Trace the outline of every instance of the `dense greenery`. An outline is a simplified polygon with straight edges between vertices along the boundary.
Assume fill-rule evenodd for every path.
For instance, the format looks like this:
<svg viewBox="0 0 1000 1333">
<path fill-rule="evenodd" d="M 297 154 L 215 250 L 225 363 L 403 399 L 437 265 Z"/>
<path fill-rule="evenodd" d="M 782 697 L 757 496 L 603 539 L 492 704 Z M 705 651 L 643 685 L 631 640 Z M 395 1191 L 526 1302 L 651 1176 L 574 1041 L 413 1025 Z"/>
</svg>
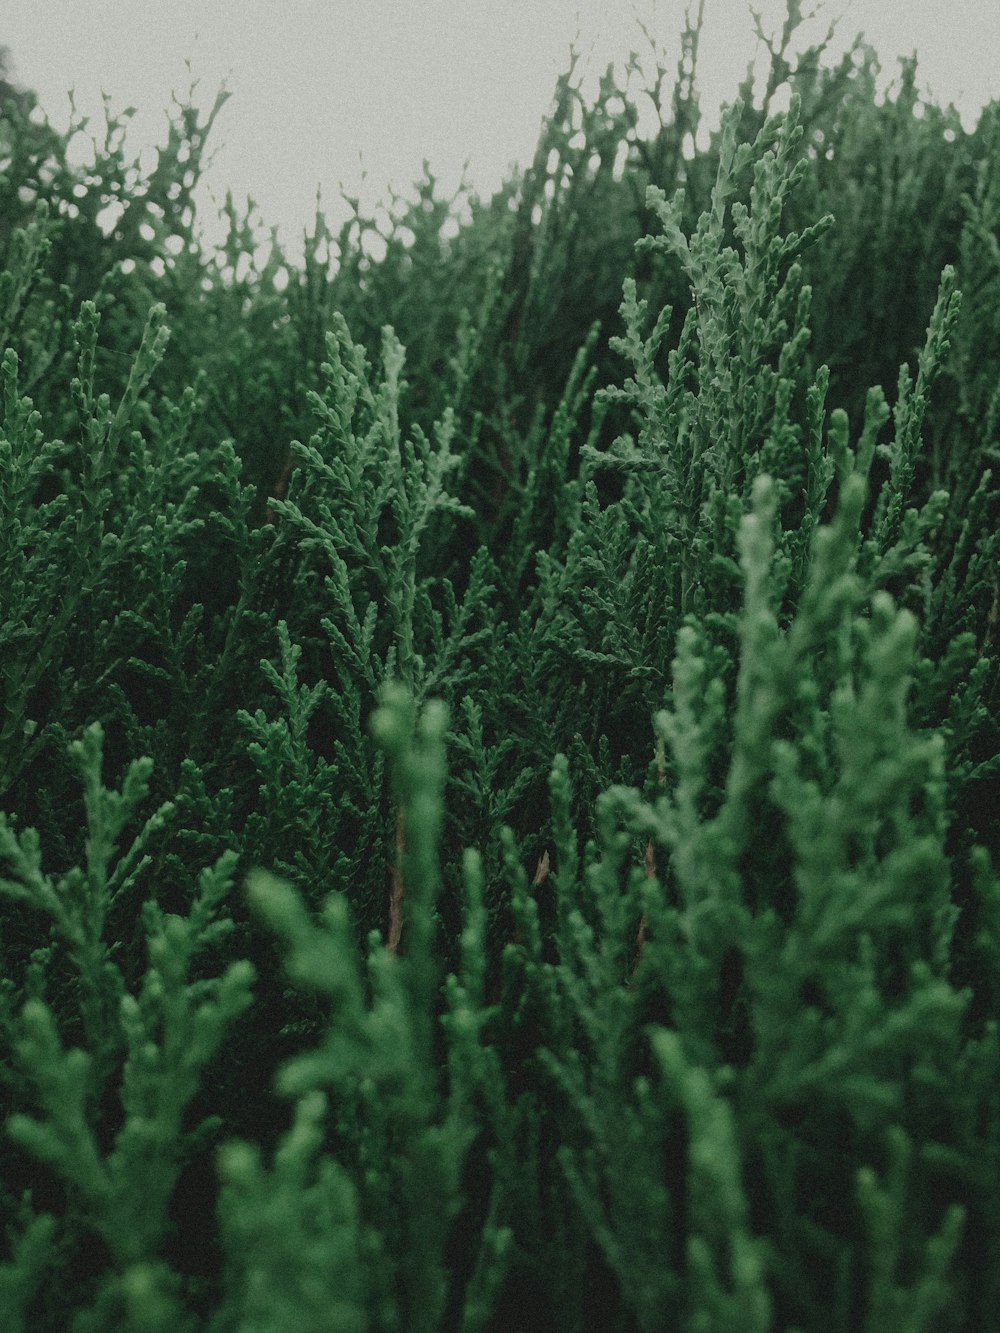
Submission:
<svg viewBox="0 0 1000 1333">
<path fill-rule="evenodd" d="M 1000 819 L 1000 527 L 1000 106 L 985 109 L 975 130 L 919 96 L 912 62 L 881 99 L 874 53 L 860 43 L 834 67 L 815 49 L 791 62 L 800 6 L 792 0 L 764 89 L 742 88 L 716 133 L 699 134 L 696 24 L 685 31 L 680 68 L 649 76 L 661 128 L 641 137 L 636 98 L 609 73 L 588 103 L 570 66 L 530 167 L 492 198 L 443 200 L 429 174 L 394 210 L 378 260 L 364 242 L 377 223 L 358 210 L 336 236 L 318 216 L 298 267 L 230 200 L 228 242 L 211 253 L 198 242 L 192 200 L 213 111 L 178 103 L 155 169 L 144 174 L 124 151 L 126 116 L 110 118 L 85 169 L 21 93 L 0 118 L 0 691 L 0 1090 L 7 1113 L 0 1148 L 0 1322 L 5 1330 L 399 1333 L 488 1330 L 939 1333 L 993 1327 L 1000 1304 Z"/>
</svg>

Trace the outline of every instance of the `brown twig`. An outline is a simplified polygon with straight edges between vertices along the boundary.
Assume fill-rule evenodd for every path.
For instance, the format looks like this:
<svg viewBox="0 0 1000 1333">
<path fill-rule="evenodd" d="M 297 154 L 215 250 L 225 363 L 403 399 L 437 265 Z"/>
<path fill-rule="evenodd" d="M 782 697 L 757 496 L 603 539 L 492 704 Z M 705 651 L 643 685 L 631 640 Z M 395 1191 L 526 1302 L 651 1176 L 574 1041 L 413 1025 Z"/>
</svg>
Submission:
<svg viewBox="0 0 1000 1333">
<path fill-rule="evenodd" d="M 404 845 L 404 810 L 402 805 L 397 813 L 395 831 L 395 860 L 389 864 L 390 873 L 388 950 L 392 953 L 398 953 L 403 923 L 403 903 L 405 888 L 401 868 Z"/>
<path fill-rule="evenodd" d="M 286 460 L 282 471 L 274 484 L 273 493 L 273 498 L 280 499 L 284 496 L 289 480 L 293 462 L 290 450 L 286 456 Z M 275 513 L 272 505 L 268 502 L 265 513 L 265 522 L 272 525 L 275 521 Z"/>
<path fill-rule="evenodd" d="M 646 941 L 647 913 L 643 910 L 635 941 L 636 955 L 629 987 L 633 986 L 643 957 Z M 653 843 L 651 837 L 647 843 L 644 865 L 647 878 L 655 878 L 657 873 Z M 657 763 L 658 785 L 662 787 L 667 783 L 664 763 L 665 757 L 661 740 L 657 745 Z"/>
</svg>

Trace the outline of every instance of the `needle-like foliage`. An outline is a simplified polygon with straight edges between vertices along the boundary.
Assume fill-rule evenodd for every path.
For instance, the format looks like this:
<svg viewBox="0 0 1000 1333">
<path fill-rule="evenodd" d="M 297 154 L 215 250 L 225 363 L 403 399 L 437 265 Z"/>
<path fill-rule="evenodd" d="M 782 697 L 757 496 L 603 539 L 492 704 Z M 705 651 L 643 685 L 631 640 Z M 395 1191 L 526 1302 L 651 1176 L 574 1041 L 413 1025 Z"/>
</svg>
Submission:
<svg viewBox="0 0 1000 1333">
<path fill-rule="evenodd" d="M 319 213 L 296 266 L 248 207 L 225 200 L 226 240 L 213 252 L 198 241 L 192 195 L 213 118 L 180 101 L 152 171 L 126 159 L 127 112 L 109 116 L 85 170 L 21 93 L 0 114 L 0 1328 L 17 1331 L 491 1333 L 522 1328 L 577 1333 L 974 1333 L 996 1319 L 1000 1238 L 1000 523 L 1000 211 L 997 107 L 973 128 L 920 96 L 913 61 L 881 97 L 874 53 L 860 41 L 835 65 L 822 42 L 796 55 L 803 9 L 790 0 L 761 89 L 747 81 L 711 132 L 697 106 L 700 11 L 682 33 L 676 76 L 655 47 L 583 97 L 573 57 L 529 165 L 484 201 L 464 187 L 444 200 L 431 173 L 378 219 L 354 201 L 337 234 Z M 644 100 L 659 128 L 640 134 Z"/>
</svg>

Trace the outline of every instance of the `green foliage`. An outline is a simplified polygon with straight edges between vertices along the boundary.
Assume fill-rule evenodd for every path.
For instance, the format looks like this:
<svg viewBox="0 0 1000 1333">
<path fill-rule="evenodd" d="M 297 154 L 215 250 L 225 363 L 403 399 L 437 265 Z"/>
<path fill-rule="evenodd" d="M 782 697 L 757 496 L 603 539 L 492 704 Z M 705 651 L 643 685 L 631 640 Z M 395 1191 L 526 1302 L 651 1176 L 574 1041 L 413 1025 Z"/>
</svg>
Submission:
<svg viewBox="0 0 1000 1333">
<path fill-rule="evenodd" d="M 231 962 L 218 978 L 198 980 L 190 976 L 194 955 L 226 937 L 233 923 L 217 913 L 231 887 L 235 856 L 227 853 L 200 878 L 186 918 L 164 912 L 152 897 L 141 908 L 150 962 L 137 995 L 129 993 L 106 936 L 106 916 L 119 897 L 130 892 L 151 861 L 141 855 L 149 835 L 170 813 L 169 805 L 158 811 L 112 868 L 119 835 L 147 793 L 150 760 L 134 762 L 119 793 L 102 788 L 102 732 L 96 723 L 73 748 L 83 776 L 87 827 L 86 867 L 75 866 L 55 881 L 42 873 L 38 835 L 30 828 L 18 838 L 6 822 L 2 826 L 2 851 L 14 877 L 0 882 L 4 895 L 46 913 L 76 975 L 73 990 L 55 1005 L 44 998 L 46 980 L 36 960 L 19 1015 L 13 1012 L 9 981 L 2 1014 L 16 1063 L 15 1088 L 38 1113 L 8 1116 L 7 1135 L 64 1184 L 64 1202 L 82 1237 L 99 1238 L 107 1260 L 88 1275 L 89 1309 L 79 1311 L 73 1327 L 100 1329 L 136 1304 L 149 1311 L 162 1307 L 162 1317 L 143 1316 L 148 1327 L 164 1327 L 180 1313 L 173 1296 L 177 1279 L 160 1255 L 169 1229 L 169 1206 L 193 1131 L 184 1125 L 185 1112 L 228 1026 L 249 1005 L 253 969 L 245 962 Z M 8 1281 L 27 1280 L 42 1240 L 55 1218 L 31 1218 L 17 1246 Z M 59 1010 L 78 1008 L 85 1045 L 65 1048 Z"/>
<path fill-rule="evenodd" d="M 434 1073 L 434 1031 L 440 985 L 434 947 L 434 906 L 439 887 L 437 853 L 444 772 L 443 740 L 447 718 L 439 703 L 427 706 L 414 737 L 414 707 L 405 688 L 395 682 L 372 719 L 372 730 L 391 758 L 395 796 L 407 813 L 400 871 L 406 888 L 406 954 L 396 958 L 374 933 L 364 974 L 354 946 L 347 903 L 340 894 L 326 898 L 317 927 L 290 886 L 261 871 L 247 880 L 251 902 L 286 944 L 286 968 L 295 984 L 319 993 L 330 1007 L 323 1044 L 283 1066 L 278 1090 L 297 1099 L 296 1123 L 276 1152 L 273 1170 L 265 1175 L 250 1145 L 228 1145 L 222 1159 L 222 1215 L 241 1256 L 231 1290 L 246 1293 L 241 1316 L 275 1329 L 300 1318 L 314 1328 L 437 1329 L 450 1303 L 445 1248 L 451 1226 L 461 1209 L 460 1177 L 464 1158 L 477 1129 L 475 1094 L 484 1078 L 495 1097 L 500 1090 L 499 1072 L 476 1043 L 483 1020 L 481 975 L 482 924 L 476 863 L 467 864 L 470 909 L 463 975 L 450 977 L 450 1088 L 443 1092 Z M 479 1243 L 480 1253 L 472 1279 L 461 1296 L 459 1328 L 482 1328 L 510 1232 L 488 1221 Z M 333 1089 L 337 1137 L 345 1140 L 354 1170 L 318 1155 L 327 1103 L 323 1088 Z M 314 1294 L 309 1310 L 299 1313 L 299 1284 Z"/>
<path fill-rule="evenodd" d="M 197 241 L 191 195 L 214 116 L 178 101 L 153 170 L 126 161 L 123 115 L 108 114 L 85 169 L 21 93 L 0 114 L 0 896 L 1 1324 L 14 1330 L 502 1330 L 976 1330 L 994 1319 L 1000 1222 L 999 526 L 997 517 L 1000 231 L 995 105 L 973 130 L 919 98 L 913 61 L 880 99 L 874 53 L 860 42 L 833 68 L 821 43 L 792 60 L 802 7 L 790 0 L 762 90 L 747 82 L 711 134 L 700 122 L 696 79 L 700 15 L 682 33 L 676 79 L 656 49 L 585 102 L 571 60 L 530 166 L 484 202 L 464 188 L 446 201 L 430 173 L 379 222 L 354 202 L 337 236 L 319 213 L 297 268 L 248 207 L 226 200 L 227 240 L 212 254 Z M 660 127 L 638 134 L 644 96 Z"/>
</svg>

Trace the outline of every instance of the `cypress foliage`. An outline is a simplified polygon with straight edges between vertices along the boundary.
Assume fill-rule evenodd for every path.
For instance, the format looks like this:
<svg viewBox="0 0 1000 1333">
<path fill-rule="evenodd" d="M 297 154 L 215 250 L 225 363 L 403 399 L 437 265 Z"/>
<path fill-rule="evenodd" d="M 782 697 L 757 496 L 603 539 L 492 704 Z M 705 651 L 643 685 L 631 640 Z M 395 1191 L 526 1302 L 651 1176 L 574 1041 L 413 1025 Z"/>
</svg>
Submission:
<svg viewBox="0 0 1000 1333">
<path fill-rule="evenodd" d="M 32 119 L 30 93 L 8 100 L 0 120 L 0 690 L 0 1093 L 0 1325 L 11 1330 L 615 1331 L 982 1330 L 1000 1303 L 1000 1039 L 998 370 L 998 114 L 987 107 L 974 131 L 919 98 L 912 61 L 886 99 L 875 96 L 875 54 L 860 43 L 833 69 L 817 47 L 789 60 L 801 8 L 791 0 L 763 92 L 744 86 L 704 145 L 696 96 L 699 23 L 687 25 L 675 80 L 654 52 L 658 133 L 640 138 L 637 95 L 608 72 L 589 106 L 570 63 L 530 167 L 489 199 L 441 199 L 430 173 L 394 208 L 382 260 L 368 256 L 360 206 L 335 237 L 318 214 L 299 269 L 228 199 L 228 240 L 211 255 L 196 242 L 191 193 L 214 116 L 178 102 L 157 167 L 144 175 L 122 152 L 127 115 L 111 116 L 85 173 L 67 165 L 65 138 Z"/>
</svg>

